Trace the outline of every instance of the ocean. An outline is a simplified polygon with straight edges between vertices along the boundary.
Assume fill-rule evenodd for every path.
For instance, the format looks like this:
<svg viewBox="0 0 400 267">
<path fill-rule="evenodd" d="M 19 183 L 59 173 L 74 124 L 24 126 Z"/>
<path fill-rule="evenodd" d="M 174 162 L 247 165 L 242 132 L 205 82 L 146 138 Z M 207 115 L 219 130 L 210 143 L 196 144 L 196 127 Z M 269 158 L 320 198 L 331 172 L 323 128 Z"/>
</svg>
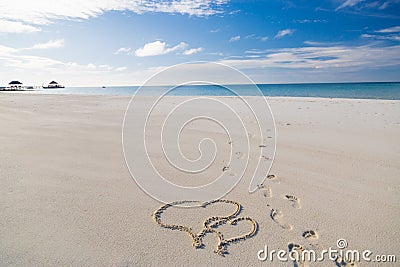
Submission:
<svg viewBox="0 0 400 267">
<path fill-rule="evenodd" d="M 400 82 L 381 82 L 379 83 L 341 83 L 285 84 L 258 84 L 259 91 L 255 90 L 253 85 L 235 85 L 229 86 L 238 94 L 244 96 L 260 95 L 260 91 L 265 96 L 311 97 L 330 98 L 374 99 L 400 100 Z M 140 86 L 122 86 L 124 87 L 113 86 L 104 88 L 100 87 L 69 87 L 61 89 L 44 89 L 29 92 L 29 93 L 62 94 L 108 95 L 133 95 Z M 191 85 L 189 86 L 181 86 L 169 91 L 168 95 L 172 95 L 185 96 L 189 95 L 198 96 L 230 96 L 234 95 L 231 91 L 221 86 L 211 85 Z M 171 87 L 161 86 L 155 87 L 146 87 L 141 90 L 145 95 L 159 95 L 171 89 Z"/>
</svg>

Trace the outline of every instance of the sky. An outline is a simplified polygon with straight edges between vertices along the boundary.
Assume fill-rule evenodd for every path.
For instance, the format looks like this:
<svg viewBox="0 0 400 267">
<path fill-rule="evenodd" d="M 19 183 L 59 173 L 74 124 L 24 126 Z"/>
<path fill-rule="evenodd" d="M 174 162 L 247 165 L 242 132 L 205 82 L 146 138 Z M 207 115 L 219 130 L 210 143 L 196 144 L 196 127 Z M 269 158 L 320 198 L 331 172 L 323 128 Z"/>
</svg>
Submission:
<svg viewBox="0 0 400 267">
<path fill-rule="evenodd" d="M 367 81 L 400 81 L 400 0 L 262 0 L 258 1 L 198 0 L 171 0 L 165 1 L 143 0 L 93 0 L 89 1 L 75 0 L 0 0 L 0 86 L 5 86 L 12 80 L 18 80 L 27 85 L 39 85 L 55 80 L 68 86 L 140 85 L 156 73 L 171 65 L 195 61 L 212 61 L 235 67 L 247 75 L 257 83 L 362 82 Z"/>
</svg>

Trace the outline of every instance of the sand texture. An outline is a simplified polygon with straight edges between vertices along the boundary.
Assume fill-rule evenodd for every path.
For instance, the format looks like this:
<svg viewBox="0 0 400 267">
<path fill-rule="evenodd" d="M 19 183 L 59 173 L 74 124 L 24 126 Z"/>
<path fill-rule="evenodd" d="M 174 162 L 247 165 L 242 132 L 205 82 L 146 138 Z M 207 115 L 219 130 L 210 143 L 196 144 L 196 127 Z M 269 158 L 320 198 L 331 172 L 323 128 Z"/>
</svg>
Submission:
<svg viewBox="0 0 400 267">
<path fill-rule="evenodd" d="M 260 262 L 256 253 L 267 245 L 271 249 L 310 249 L 321 250 L 330 246 L 335 248 L 338 238 L 345 238 L 350 249 L 368 249 L 377 254 L 398 254 L 400 246 L 400 101 L 302 98 L 268 98 L 276 121 L 277 146 L 276 155 L 270 175 L 255 193 L 249 195 L 248 188 L 251 165 L 238 186 L 223 198 L 234 202 L 218 202 L 199 208 L 165 208 L 162 213 L 154 214 L 163 204 L 149 197 L 133 180 L 126 166 L 122 149 L 121 135 L 124 113 L 130 98 L 118 96 L 34 95 L 3 92 L 0 96 L 0 266 L 209 266 L 296 266 L 304 263 Z M 220 145 L 215 162 L 204 175 L 191 180 L 174 170 L 155 152 L 152 157 L 158 158 L 156 167 L 174 182 L 184 185 L 209 182 L 217 172 L 233 172 L 226 164 L 224 157 L 229 154 L 229 139 L 220 131 L 203 122 L 189 126 L 181 141 L 182 148 L 189 158 L 198 156 L 192 144 L 209 135 Z M 206 219 L 215 216 L 208 223 L 215 231 L 203 235 L 201 248 L 194 247 L 194 240 L 184 226 L 192 233 L 201 233 Z M 225 257 L 218 255 L 219 233 L 223 234 L 223 240 L 239 239 L 227 244 Z M 149 133 L 151 145 L 157 146 L 159 127 L 152 127 Z M 342 266 L 328 260 L 323 263 L 310 263 L 309 266 Z M 257 147 L 264 143 L 250 134 L 250 146 Z M 179 98 L 172 97 L 166 103 L 172 108 Z M 357 266 L 378 266 L 373 263 L 362 262 Z M 238 158 L 246 158 L 245 152 L 233 155 Z M 396 266 L 396 263 L 388 263 L 381 266 Z M 271 161 L 268 156 L 262 161 Z M 240 205 L 238 213 L 236 203 Z"/>
</svg>

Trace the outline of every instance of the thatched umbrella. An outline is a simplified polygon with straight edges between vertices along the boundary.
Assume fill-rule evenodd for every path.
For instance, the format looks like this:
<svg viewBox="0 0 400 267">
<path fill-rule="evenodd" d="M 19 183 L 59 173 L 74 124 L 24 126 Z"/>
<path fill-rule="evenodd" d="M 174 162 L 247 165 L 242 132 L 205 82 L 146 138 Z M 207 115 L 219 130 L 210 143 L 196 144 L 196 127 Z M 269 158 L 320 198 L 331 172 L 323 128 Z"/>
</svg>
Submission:
<svg viewBox="0 0 400 267">
<path fill-rule="evenodd" d="M 42 86 L 44 88 L 57 88 L 55 89 L 61 88 L 65 88 L 63 85 L 59 84 L 55 81 L 54 80 L 50 82 L 47 86 L 48 87 Z"/>
<path fill-rule="evenodd" d="M 8 84 L 11 85 L 22 85 L 22 83 L 18 81 L 12 81 Z"/>
<path fill-rule="evenodd" d="M 10 89 L 12 90 L 21 89 L 22 85 L 22 83 L 18 81 L 11 81 L 9 84 Z"/>
</svg>

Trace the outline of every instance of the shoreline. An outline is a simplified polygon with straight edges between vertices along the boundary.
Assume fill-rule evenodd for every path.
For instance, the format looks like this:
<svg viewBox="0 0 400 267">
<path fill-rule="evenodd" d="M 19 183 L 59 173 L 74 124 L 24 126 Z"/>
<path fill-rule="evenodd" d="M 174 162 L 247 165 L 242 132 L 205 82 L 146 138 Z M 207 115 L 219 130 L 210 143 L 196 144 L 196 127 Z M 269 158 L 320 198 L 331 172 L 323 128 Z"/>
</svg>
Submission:
<svg viewBox="0 0 400 267">
<path fill-rule="evenodd" d="M 323 100 L 321 101 L 327 100 L 327 101 L 331 100 L 368 101 L 387 101 L 400 102 L 400 99 L 391 99 L 369 98 L 352 98 L 330 97 L 320 97 L 298 96 L 261 96 L 246 95 L 242 96 L 239 96 L 245 98 L 262 97 L 269 99 L 281 99 L 304 100 Z M 110 94 L 87 94 L 65 93 L 59 93 L 55 94 L 49 93 L 32 93 L 32 91 L 0 91 L 0 96 L 2 92 L 3 93 L 10 94 L 31 95 L 35 95 L 42 96 L 40 95 L 49 96 L 66 96 L 99 97 L 111 97 L 132 98 L 134 95 Z M 170 95 L 164 97 L 171 98 L 175 97 L 179 98 L 200 97 L 230 98 L 237 98 L 238 96 L 230 96 L 208 95 Z M 141 97 L 155 97 L 150 95 L 138 96 Z"/>
</svg>

